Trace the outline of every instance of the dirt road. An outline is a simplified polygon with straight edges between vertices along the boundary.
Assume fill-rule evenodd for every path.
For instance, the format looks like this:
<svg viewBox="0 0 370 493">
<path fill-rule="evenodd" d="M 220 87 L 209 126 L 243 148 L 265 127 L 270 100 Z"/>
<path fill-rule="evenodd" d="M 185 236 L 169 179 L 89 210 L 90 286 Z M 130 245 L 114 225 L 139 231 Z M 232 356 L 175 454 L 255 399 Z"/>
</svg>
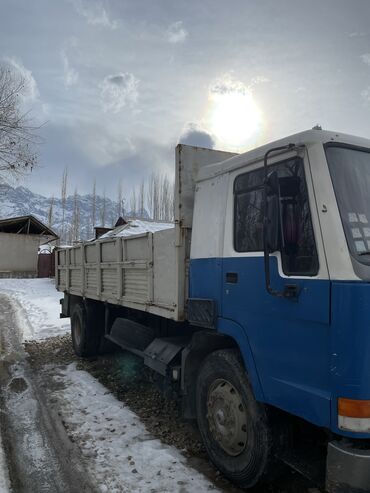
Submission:
<svg viewBox="0 0 370 493">
<path fill-rule="evenodd" d="M 97 379 L 120 400 L 130 407 L 140 418 L 150 433 L 166 444 L 173 445 L 185 454 L 190 465 L 207 476 L 218 490 L 228 493 L 243 493 L 241 489 L 237 488 L 228 481 L 210 464 L 198 431 L 193 423 L 182 420 L 179 416 L 179 409 L 174 401 L 166 400 L 151 379 L 151 374 L 143 364 L 140 358 L 125 352 L 119 352 L 90 359 L 77 358 L 72 351 L 71 341 L 69 336 L 48 339 L 43 342 L 34 342 L 26 344 L 26 349 L 30 356 L 30 364 L 38 374 L 42 385 L 51 392 L 53 386 L 50 365 L 45 372 L 45 365 L 49 363 L 51 354 L 55 370 L 63 367 L 72 363 L 77 363 L 77 369 L 85 370 Z M 287 469 L 284 475 L 273 482 L 254 488 L 250 493 L 321 493 L 313 485 L 299 474 Z"/>
<path fill-rule="evenodd" d="M 120 401 L 138 415 L 150 435 L 160 440 L 164 444 L 174 446 L 186 456 L 188 465 L 208 477 L 211 482 L 210 488 L 229 493 L 242 492 L 226 480 L 209 462 L 195 425 L 181 420 L 177 406 L 174 402 L 164 399 L 151 380 L 151 374 L 138 358 L 123 351 L 88 360 L 77 358 L 73 353 L 69 336 L 54 337 L 41 342 L 30 342 L 23 347 L 13 306 L 5 296 L 0 295 L 0 356 L 1 414 L 0 431 L 7 460 L 12 492 L 77 492 L 111 491 L 94 479 L 89 482 L 86 464 L 86 443 L 79 443 L 78 430 L 70 428 L 58 412 L 63 404 L 60 400 L 62 383 L 58 375 L 72 364 L 79 370 L 84 370 L 94 377 Z M 287 470 L 282 478 L 254 489 L 252 493 L 320 493 L 312 485 L 299 475 Z M 169 491 L 193 492 L 175 477 Z M 108 476 L 115 473 L 109 463 L 105 471 Z M 132 491 L 123 484 L 116 491 Z M 124 450 L 118 450 L 119 458 L 126 459 Z M 104 419 L 111 420 L 108 410 Z M 157 488 L 139 491 L 161 491 Z M 102 423 L 98 422 L 96 426 L 101 427 Z M 131 472 L 137 474 L 133 467 Z"/>
<path fill-rule="evenodd" d="M 1 412 L 0 428 L 2 440 L 10 482 L 11 490 L 15 492 L 33 493 L 38 492 L 95 492 L 93 485 L 89 484 L 76 448 L 70 441 L 57 415 L 53 414 L 45 404 L 43 396 L 35 384 L 32 371 L 29 366 L 20 336 L 12 305 L 5 296 L 0 295 L 0 360 Z"/>
</svg>

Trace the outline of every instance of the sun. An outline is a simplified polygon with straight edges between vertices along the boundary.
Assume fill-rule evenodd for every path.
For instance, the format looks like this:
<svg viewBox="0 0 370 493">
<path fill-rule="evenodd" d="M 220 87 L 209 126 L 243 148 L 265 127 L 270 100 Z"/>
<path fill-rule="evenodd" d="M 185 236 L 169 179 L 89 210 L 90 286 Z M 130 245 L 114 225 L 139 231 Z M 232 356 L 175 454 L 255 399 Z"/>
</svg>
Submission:
<svg viewBox="0 0 370 493">
<path fill-rule="evenodd" d="M 210 105 L 211 105 L 209 117 L 210 123 L 210 130 L 220 143 L 229 147 L 237 149 L 245 147 L 258 132 L 260 128 L 262 119 L 260 110 L 256 104 L 251 93 L 247 91 L 231 91 L 222 93 L 214 93 L 210 95 Z"/>
</svg>

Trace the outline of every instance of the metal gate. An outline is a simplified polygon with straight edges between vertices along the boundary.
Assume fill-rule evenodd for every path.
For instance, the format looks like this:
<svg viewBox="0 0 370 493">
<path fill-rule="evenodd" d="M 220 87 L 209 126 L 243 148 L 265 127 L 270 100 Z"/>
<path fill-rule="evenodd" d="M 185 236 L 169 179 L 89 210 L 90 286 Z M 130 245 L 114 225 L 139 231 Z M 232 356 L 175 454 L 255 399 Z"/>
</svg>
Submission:
<svg viewBox="0 0 370 493">
<path fill-rule="evenodd" d="M 41 252 L 38 256 L 38 262 L 37 277 L 40 278 L 47 278 L 54 277 L 55 275 L 55 254 L 50 252 L 46 253 Z"/>
</svg>

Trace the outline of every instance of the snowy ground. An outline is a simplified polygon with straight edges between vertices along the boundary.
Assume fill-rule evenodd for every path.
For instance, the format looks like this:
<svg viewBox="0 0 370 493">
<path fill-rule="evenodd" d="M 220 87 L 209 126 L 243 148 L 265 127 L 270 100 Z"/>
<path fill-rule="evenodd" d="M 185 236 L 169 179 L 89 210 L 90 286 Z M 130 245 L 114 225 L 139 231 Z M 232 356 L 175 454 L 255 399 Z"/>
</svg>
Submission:
<svg viewBox="0 0 370 493">
<path fill-rule="evenodd" d="M 203 475 L 188 465 L 186 459 L 177 448 L 163 444 L 160 440 L 152 437 L 138 417 L 123 403 L 117 400 L 109 391 L 87 372 L 77 370 L 75 364 L 63 369 L 49 365 L 45 373 L 48 377 L 53 376 L 58 388 L 51 391 L 48 397 L 49 402 L 52 400 L 68 434 L 81 451 L 81 460 L 98 491 L 103 493 L 134 492 L 201 492 L 215 490 L 215 486 Z M 52 336 L 63 334 L 69 330 L 69 320 L 59 319 L 59 303 L 60 293 L 56 292 L 52 281 L 41 279 L 28 279 L 20 280 L 0 280 L 0 292 L 8 295 L 12 301 L 16 312 L 16 320 L 23 340 L 39 340 Z M 0 493 L 6 492 L 7 474 L 5 469 L 0 477 Z M 2 453 L 0 448 L 0 468 L 1 470 Z"/>
<path fill-rule="evenodd" d="M 94 483 L 98 484 L 101 492 L 114 493 L 123 492 L 198 492 L 207 492 L 215 487 L 203 475 L 188 466 L 185 458 L 176 448 L 165 445 L 159 440 L 152 437 L 136 415 L 109 393 L 107 389 L 86 372 L 76 370 L 74 363 L 59 378 L 67 384 L 66 388 L 58 392 L 58 397 L 62 399 L 61 411 L 63 419 L 68 423 L 69 432 L 75 441 L 79 443 L 84 457 L 88 458 L 87 466 L 91 477 L 95 478 Z"/>
<path fill-rule="evenodd" d="M 23 340 L 40 340 L 50 337 L 64 334 L 70 330 L 69 319 L 59 319 L 60 309 L 59 301 L 63 295 L 55 289 L 54 280 L 48 279 L 0 279 L 0 293 L 4 293 L 12 299 L 18 318 L 20 329 L 22 333 Z"/>
<path fill-rule="evenodd" d="M 5 455 L 2 446 L 1 435 L 0 437 L 0 493 L 6 493 L 10 492 L 10 487 L 8 471 L 7 469 Z"/>
</svg>

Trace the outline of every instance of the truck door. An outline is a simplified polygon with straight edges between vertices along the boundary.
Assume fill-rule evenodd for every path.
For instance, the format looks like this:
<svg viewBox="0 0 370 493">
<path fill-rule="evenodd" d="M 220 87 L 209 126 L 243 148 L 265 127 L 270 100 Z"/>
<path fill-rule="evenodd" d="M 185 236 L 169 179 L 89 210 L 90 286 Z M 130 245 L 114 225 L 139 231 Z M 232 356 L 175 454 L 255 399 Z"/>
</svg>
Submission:
<svg viewBox="0 0 370 493">
<path fill-rule="evenodd" d="M 294 197 L 281 198 L 281 230 L 282 238 L 280 250 L 270 256 L 271 281 L 274 288 L 282 290 L 288 285 L 300 292 L 295 300 L 273 296 L 266 291 L 263 250 L 263 168 L 245 172 L 234 172 L 230 185 L 225 232 L 223 267 L 223 288 L 221 314 L 219 329 L 224 332 L 228 331 L 228 321 L 238 324 L 253 356 L 265 401 L 319 425 L 326 426 L 330 423 L 329 362 L 329 314 L 330 286 L 316 210 L 308 165 L 302 157 L 293 157 L 272 165 L 270 170 L 277 170 L 279 178 L 296 175 L 299 185 L 299 193 Z M 248 349 L 241 347 L 242 352 Z"/>
</svg>

